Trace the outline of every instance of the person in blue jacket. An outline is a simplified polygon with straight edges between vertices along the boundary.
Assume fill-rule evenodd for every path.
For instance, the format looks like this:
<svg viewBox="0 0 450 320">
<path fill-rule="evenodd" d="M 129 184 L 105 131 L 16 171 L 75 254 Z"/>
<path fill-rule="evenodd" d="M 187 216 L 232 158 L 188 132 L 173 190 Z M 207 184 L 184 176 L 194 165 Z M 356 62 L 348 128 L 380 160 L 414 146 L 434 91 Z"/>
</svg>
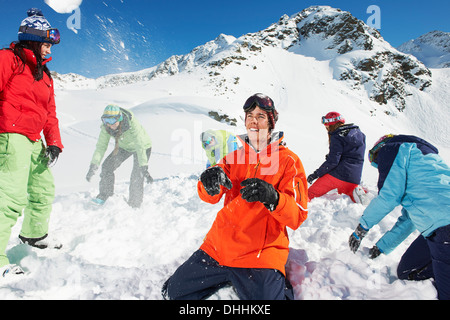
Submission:
<svg viewBox="0 0 450 320">
<path fill-rule="evenodd" d="M 361 241 L 370 229 L 377 224 L 398 205 L 402 206 L 401 214 L 393 228 L 382 236 L 373 248 L 369 252 L 371 258 L 375 258 L 381 254 L 389 254 L 414 231 L 418 230 L 421 234 L 417 240 L 412 244 L 404 254 L 399 265 L 397 272 L 400 279 L 419 280 L 434 278 L 439 299 L 450 300 L 450 168 L 438 154 L 438 149 L 423 139 L 414 136 L 404 135 L 386 135 L 379 140 L 369 152 L 369 159 L 372 165 L 378 169 L 379 173 L 378 187 L 379 191 L 378 196 L 372 200 L 364 212 L 355 231 L 350 237 L 349 242 L 350 248 L 354 253 L 359 248 Z"/>
<path fill-rule="evenodd" d="M 365 147 L 365 136 L 356 124 L 346 124 L 344 117 L 337 112 L 330 112 L 321 119 L 328 133 L 329 139 L 329 152 L 326 157 L 326 161 L 307 178 L 308 183 L 313 183 L 308 190 L 308 196 L 310 200 L 323 195 L 336 188 L 339 194 L 346 194 L 351 198 L 353 202 L 364 203 L 366 199 L 364 189 L 360 185 L 364 161 Z"/>
</svg>

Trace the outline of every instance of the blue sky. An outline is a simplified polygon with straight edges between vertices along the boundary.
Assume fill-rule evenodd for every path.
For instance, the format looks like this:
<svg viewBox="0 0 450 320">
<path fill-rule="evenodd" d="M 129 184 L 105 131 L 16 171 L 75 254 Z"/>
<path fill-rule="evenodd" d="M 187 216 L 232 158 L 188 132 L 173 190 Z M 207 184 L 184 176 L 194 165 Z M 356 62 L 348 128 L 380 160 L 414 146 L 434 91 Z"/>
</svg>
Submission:
<svg viewBox="0 0 450 320">
<path fill-rule="evenodd" d="M 17 31 L 21 21 L 26 17 L 26 10 L 31 7 L 41 8 L 53 27 L 58 28 L 62 34 L 62 42 L 53 48 L 53 60 L 49 66 L 51 70 L 63 73 L 73 72 L 93 78 L 106 74 L 140 70 L 153 66 L 176 54 L 186 54 L 195 47 L 214 39 L 221 33 L 238 37 L 244 34 L 264 29 L 279 19 L 283 14 L 292 15 L 312 5 L 327 5 L 351 12 L 355 17 L 366 22 L 372 14 L 366 12 L 369 5 L 377 5 L 381 11 L 381 35 L 395 47 L 409 40 L 433 30 L 450 31 L 450 25 L 448 15 L 450 11 L 450 2 L 446 0 L 430 0 L 426 1 L 410 0 L 320 0 L 316 1 L 290 0 L 230 0 L 226 1 L 186 0 L 157 1 L 151 0 L 84 0 L 80 6 L 81 20 L 80 28 L 76 34 L 67 28 L 67 21 L 72 14 L 57 13 L 42 0 L 24 0 L 18 1 L 0 0 L 0 8 L 2 12 L 0 42 L 1 47 L 8 46 L 10 42 L 17 40 Z"/>
</svg>

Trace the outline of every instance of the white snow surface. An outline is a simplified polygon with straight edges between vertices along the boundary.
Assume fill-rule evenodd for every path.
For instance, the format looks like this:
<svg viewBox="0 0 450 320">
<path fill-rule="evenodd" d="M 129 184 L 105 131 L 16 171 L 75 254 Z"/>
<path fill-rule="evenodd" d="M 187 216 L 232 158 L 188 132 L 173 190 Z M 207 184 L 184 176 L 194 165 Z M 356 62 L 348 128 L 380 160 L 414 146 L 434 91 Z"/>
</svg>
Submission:
<svg viewBox="0 0 450 320">
<path fill-rule="evenodd" d="M 450 32 L 436 31 L 432 31 L 415 39 L 407 41 L 398 47 L 398 50 L 415 56 L 425 64 L 428 68 L 446 68 L 450 67 Z"/>
<path fill-rule="evenodd" d="M 50 235 L 63 243 L 62 250 L 40 250 L 19 243 L 18 237 L 23 217 L 14 226 L 7 252 L 10 261 L 21 266 L 27 274 L 3 280 L 0 284 L 0 299 L 162 299 L 160 291 L 164 282 L 201 244 L 223 202 L 213 205 L 202 202 L 196 192 L 197 181 L 207 162 L 199 141 L 200 132 L 211 128 L 228 130 L 238 134 L 245 133 L 242 106 L 247 97 L 256 92 L 262 92 L 272 97 L 280 113 L 276 129 L 285 132 L 285 142 L 301 159 L 308 175 L 323 162 L 328 150 L 328 140 L 320 118 L 329 111 L 337 111 L 343 114 L 348 123 L 356 123 L 367 136 L 367 151 L 380 136 L 389 133 L 416 134 L 436 145 L 447 163 L 450 159 L 449 108 L 448 110 L 450 69 L 433 69 L 433 85 L 425 93 L 418 90 L 409 97 L 406 112 L 386 114 L 383 110 L 396 110 L 391 106 L 381 106 L 369 100 L 364 90 L 353 90 L 346 82 L 335 80 L 329 60 L 310 57 L 276 48 L 264 48 L 260 54 L 251 56 L 241 65 L 233 63 L 221 71 L 222 82 L 217 84 L 205 68 L 127 85 L 99 89 L 92 85 L 92 79 L 80 79 L 86 85 L 70 87 L 70 83 L 59 83 L 56 94 L 58 114 L 65 148 L 53 170 L 57 192 L 50 223 Z M 370 261 L 368 251 L 381 236 L 393 226 L 400 212 L 398 208 L 370 231 L 355 255 L 349 250 L 348 239 L 366 207 L 352 202 L 349 197 L 332 193 L 310 201 L 308 218 L 297 231 L 289 230 L 291 252 L 286 268 L 297 299 L 436 299 L 436 291 L 431 281 L 413 282 L 397 280 L 396 270 L 400 257 L 419 233 L 414 233 L 392 253 Z M 132 160 L 127 161 L 117 172 L 115 194 L 102 208 L 91 205 L 90 200 L 98 194 L 98 173 L 89 184 L 85 179 L 100 129 L 100 117 L 105 106 L 114 103 L 133 111 L 154 141 L 149 167 L 155 182 L 145 186 L 144 203 L 140 209 L 132 209 L 126 204 Z M 376 195 L 377 171 L 365 162 L 362 184 L 369 189 L 372 198 Z M 237 127 L 218 122 L 207 116 L 210 109 L 239 120 Z M 222 289 L 210 299 L 238 299 L 233 289 Z"/>
</svg>

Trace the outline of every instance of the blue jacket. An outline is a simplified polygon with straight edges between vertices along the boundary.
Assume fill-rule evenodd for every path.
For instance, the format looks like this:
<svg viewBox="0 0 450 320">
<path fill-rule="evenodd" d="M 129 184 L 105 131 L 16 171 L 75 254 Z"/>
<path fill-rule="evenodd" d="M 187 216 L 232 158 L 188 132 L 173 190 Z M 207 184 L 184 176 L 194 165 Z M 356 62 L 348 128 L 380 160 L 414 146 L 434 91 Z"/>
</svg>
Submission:
<svg viewBox="0 0 450 320">
<path fill-rule="evenodd" d="M 318 177 L 321 177 L 326 174 L 328 174 L 340 180 L 356 184 L 360 184 L 364 160 L 365 148 L 365 136 L 360 130 L 358 126 L 352 124 L 348 124 L 338 128 L 330 134 L 330 143 L 329 152 L 326 157 L 326 161 L 313 173 Z"/>
<path fill-rule="evenodd" d="M 368 230 L 380 222 L 383 218 L 399 205 L 403 206 L 401 215 L 392 229 L 385 234 L 376 244 L 383 253 L 388 254 L 407 238 L 411 233 L 417 229 L 426 237 L 430 236 L 437 228 L 450 224 L 450 168 L 438 154 L 438 150 L 434 146 L 423 140 L 414 136 L 398 135 L 385 144 L 379 151 L 377 161 L 378 165 L 372 163 L 379 170 L 378 195 L 365 210 L 360 220 L 361 226 Z"/>
</svg>

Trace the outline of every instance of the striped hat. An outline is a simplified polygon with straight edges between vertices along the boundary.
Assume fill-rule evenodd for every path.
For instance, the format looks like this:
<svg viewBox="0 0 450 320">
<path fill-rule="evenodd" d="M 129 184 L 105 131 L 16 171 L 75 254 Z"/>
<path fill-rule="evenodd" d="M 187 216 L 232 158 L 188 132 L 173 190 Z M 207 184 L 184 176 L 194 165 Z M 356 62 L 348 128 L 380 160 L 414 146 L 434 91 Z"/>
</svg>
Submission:
<svg viewBox="0 0 450 320">
<path fill-rule="evenodd" d="M 42 31 L 46 31 L 51 29 L 51 25 L 44 16 L 41 10 L 36 8 L 32 8 L 27 11 L 28 17 L 24 19 L 21 23 L 20 28 L 18 34 L 18 41 L 31 41 L 44 42 L 43 37 L 39 35 L 32 32 L 32 30 Z"/>
<path fill-rule="evenodd" d="M 120 122 L 121 121 L 123 120 L 123 116 L 121 110 L 119 106 L 110 104 L 105 109 L 102 116 L 102 119 L 109 118 L 115 119 L 115 120 Z"/>
</svg>

